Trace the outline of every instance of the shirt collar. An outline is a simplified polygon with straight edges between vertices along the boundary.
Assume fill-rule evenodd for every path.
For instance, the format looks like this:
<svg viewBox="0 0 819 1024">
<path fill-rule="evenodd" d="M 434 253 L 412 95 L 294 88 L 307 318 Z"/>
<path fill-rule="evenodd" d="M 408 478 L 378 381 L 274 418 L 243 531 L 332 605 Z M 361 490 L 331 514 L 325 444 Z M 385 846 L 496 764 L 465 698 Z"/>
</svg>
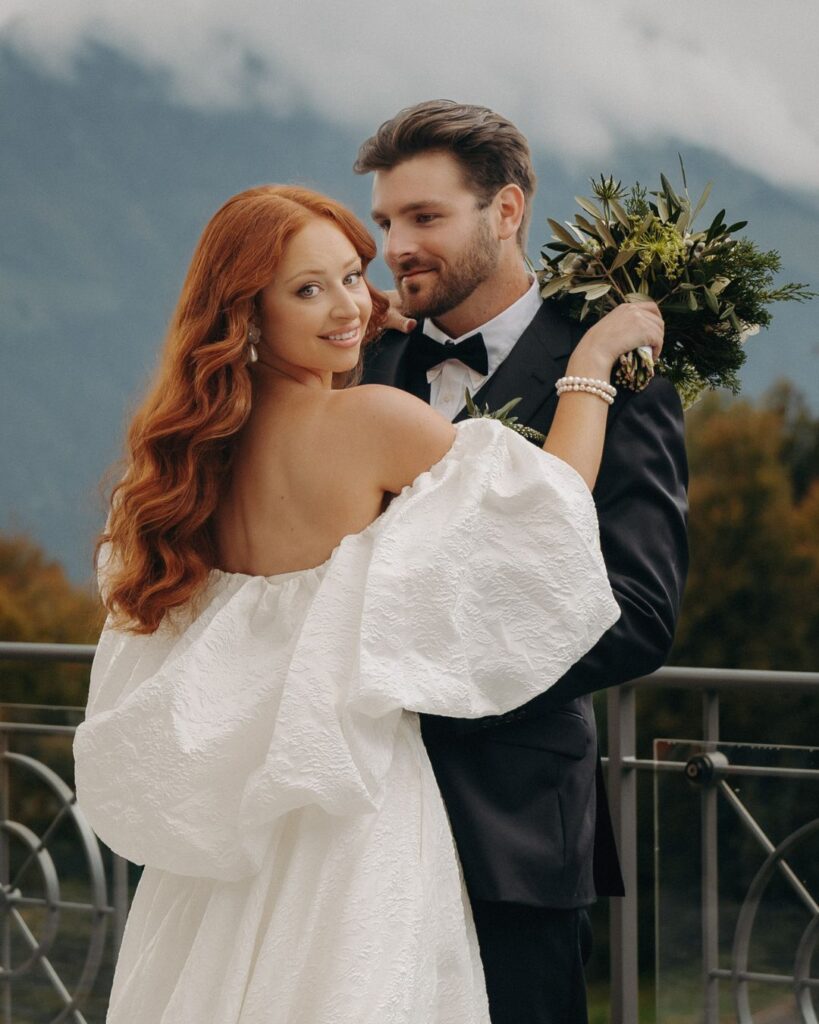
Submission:
<svg viewBox="0 0 819 1024">
<path fill-rule="evenodd" d="M 493 373 L 507 356 L 528 325 L 533 320 L 541 305 L 541 301 L 537 279 L 533 277 L 530 287 L 521 297 L 485 324 L 480 325 L 457 338 L 451 338 L 430 319 L 425 320 L 423 324 L 423 332 L 429 337 L 438 342 L 452 341 L 457 344 L 476 333 L 481 332 L 487 351 L 489 376 Z"/>
</svg>

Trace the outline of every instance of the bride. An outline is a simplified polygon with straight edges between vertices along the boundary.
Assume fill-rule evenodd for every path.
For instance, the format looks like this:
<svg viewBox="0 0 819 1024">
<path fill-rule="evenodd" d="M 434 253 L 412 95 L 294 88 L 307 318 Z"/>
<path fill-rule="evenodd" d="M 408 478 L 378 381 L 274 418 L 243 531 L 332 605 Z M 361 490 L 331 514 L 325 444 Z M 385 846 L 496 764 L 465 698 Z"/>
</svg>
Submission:
<svg viewBox="0 0 819 1024">
<path fill-rule="evenodd" d="M 144 868 L 127 923 L 106 1018 L 112 1024 L 483 1024 L 489 1020 L 479 952 L 448 821 L 420 735 L 418 713 L 470 717 L 503 714 L 545 690 L 591 647 L 620 614 L 606 580 L 591 493 L 602 453 L 612 366 L 619 354 L 644 344 L 662 349 L 662 319 L 652 303 L 620 307 L 586 333 L 571 356 L 568 374 L 585 380 L 563 394 L 543 451 L 492 419 L 469 420 L 456 427 L 420 401 L 394 388 L 355 385 L 363 347 L 381 328 L 388 304 L 364 277 L 375 243 L 350 212 L 326 197 L 296 187 L 264 186 L 235 195 L 213 216 L 198 245 L 172 321 L 155 382 L 130 426 L 124 476 L 115 489 L 98 561 L 101 592 L 109 613 L 94 660 L 86 719 L 74 739 L 78 802 L 102 841 Z"/>
</svg>

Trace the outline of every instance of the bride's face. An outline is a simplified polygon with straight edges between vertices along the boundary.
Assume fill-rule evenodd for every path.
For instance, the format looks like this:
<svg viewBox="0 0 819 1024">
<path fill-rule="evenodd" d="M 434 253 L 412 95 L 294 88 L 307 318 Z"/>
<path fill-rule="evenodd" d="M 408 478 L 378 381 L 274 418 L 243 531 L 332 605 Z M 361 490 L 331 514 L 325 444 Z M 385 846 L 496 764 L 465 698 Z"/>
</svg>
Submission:
<svg viewBox="0 0 819 1024">
<path fill-rule="evenodd" d="M 330 221 L 316 217 L 292 238 L 279 265 L 274 279 L 261 293 L 261 340 L 259 350 L 260 360 L 269 365 L 306 369 L 326 379 L 329 374 L 345 372 L 356 366 L 360 347 L 372 309 L 371 298 L 363 276 L 361 260 L 349 239 Z"/>
</svg>

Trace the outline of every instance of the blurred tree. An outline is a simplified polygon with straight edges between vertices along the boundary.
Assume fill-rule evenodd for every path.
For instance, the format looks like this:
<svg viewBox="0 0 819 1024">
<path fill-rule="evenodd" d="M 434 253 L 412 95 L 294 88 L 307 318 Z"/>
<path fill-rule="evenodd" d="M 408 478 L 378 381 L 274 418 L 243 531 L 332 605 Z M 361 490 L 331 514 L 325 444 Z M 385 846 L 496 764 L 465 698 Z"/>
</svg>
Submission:
<svg viewBox="0 0 819 1024">
<path fill-rule="evenodd" d="M 819 418 L 813 417 L 804 398 L 791 381 L 783 380 L 774 385 L 764 400 L 764 406 L 777 414 L 782 422 L 782 458 L 792 483 L 794 500 L 799 504 L 819 476 Z"/>
<path fill-rule="evenodd" d="M 99 634 L 103 619 L 100 601 L 88 591 L 70 583 L 59 563 L 49 560 L 36 544 L 24 536 L 0 536 L 0 639 L 11 641 L 93 643 Z M 86 704 L 88 667 L 47 664 L 0 662 L 0 701 L 52 704 Z"/>
<path fill-rule="evenodd" d="M 812 417 L 797 389 L 780 383 L 758 404 L 710 395 L 688 413 L 687 432 L 691 479 L 689 491 L 691 566 L 675 643 L 669 661 L 678 665 L 781 670 L 819 671 L 819 452 L 819 419 Z M 815 697 L 784 692 L 774 700 L 729 692 L 722 701 L 721 734 L 728 740 L 814 745 L 815 741 Z M 645 730 L 653 736 L 699 736 L 700 716 L 698 701 L 680 690 L 643 696 Z"/>
<path fill-rule="evenodd" d="M 811 568 L 819 554 L 819 533 L 811 532 L 801 505 L 810 501 L 811 484 L 819 480 L 819 422 L 810 418 L 798 393 L 783 386 L 776 389 L 760 407 L 712 396 L 693 408 L 688 425 L 688 443 L 691 472 L 690 497 L 691 567 L 672 660 L 676 664 L 773 669 L 814 670 L 818 667 L 815 636 L 810 625 L 819 612 L 819 588 L 810 585 Z"/>
</svg>

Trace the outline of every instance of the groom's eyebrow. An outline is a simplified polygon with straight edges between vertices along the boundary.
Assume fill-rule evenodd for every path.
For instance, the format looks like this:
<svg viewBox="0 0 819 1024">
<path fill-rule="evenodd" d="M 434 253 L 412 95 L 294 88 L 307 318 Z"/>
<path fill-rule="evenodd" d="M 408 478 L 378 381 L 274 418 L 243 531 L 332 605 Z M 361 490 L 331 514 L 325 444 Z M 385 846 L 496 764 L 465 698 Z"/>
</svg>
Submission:
<svg viewBox="0 0 819 1024">
<path fill-rule="evenodd" d="M 444 205 L 440 199 L 426 199 L 411 202 L 402 206 L 397 210 L 398 214 L 404 214 L 411 213 L 418 210 L 432 206 L 439 206 Z M 371 218 L 376 222 L 380 220 L 384 221 L 389 219 L 387 215 L 376 209 L 371 210 Z"/>
</svg>

